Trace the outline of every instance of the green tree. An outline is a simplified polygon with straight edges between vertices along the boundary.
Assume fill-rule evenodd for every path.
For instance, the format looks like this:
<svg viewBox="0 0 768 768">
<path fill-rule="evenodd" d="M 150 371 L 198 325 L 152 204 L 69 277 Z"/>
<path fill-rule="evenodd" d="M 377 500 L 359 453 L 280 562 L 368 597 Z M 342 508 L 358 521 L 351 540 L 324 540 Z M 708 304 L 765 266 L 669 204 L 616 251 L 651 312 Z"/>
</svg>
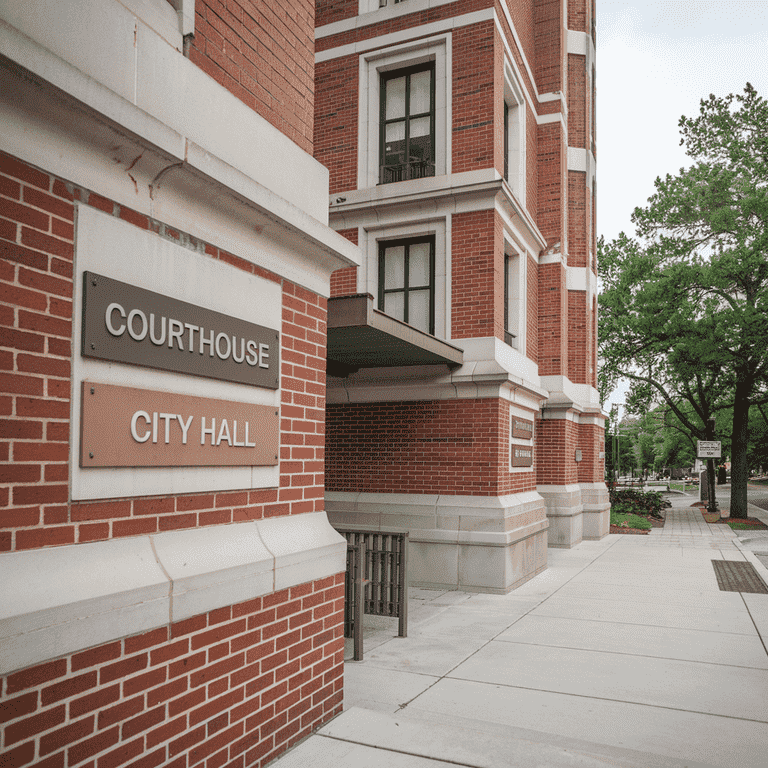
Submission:
<svg viewBox="0 0 768 768">
<path fill-rule="evenodd" d="M 627 407 L 648 409 L 652 403 L 664 403 L 693 438 L 716 439 L 707 422 L 718 414 L 731 409 L 732 464 L 731 515 L 747 516 L 747 451 L 749 443 L 749 413 L 751 405 L 765 402 L 768 377 L 768 126 L 768 104 L 748 83 L 743 94 L 703 99 L 697 117 L 680 119 L 681 141 L 693 165 L 655 181 L 656 190 L 645 206 L 632 214 L 639 241 L 622 235 L 610 244 L 600 241 L 600 275 L 603 287 L 599 332 L 600 353 L 604 362 L 601 385 L 603 392 L 619 377 L 628 376 L 633 383 Z"/>
</svg>

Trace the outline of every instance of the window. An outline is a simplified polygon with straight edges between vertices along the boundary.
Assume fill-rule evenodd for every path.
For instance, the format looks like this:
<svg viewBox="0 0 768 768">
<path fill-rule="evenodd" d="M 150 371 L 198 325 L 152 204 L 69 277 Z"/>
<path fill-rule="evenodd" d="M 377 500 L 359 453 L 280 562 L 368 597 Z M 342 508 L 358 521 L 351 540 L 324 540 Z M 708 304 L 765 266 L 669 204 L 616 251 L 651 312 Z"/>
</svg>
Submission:
<svg viewBox="0 0 768 768">
<path fill-rule="evenodd" d="M 387 183 L 435 176 L 435 74 L 434 63 L 382 74 L 380 92 L 380 164 L 379 183 Z"/>
<path fill-rule="evenodd" d="M 433 236 L 379 242 L 379 267 L 378 300 L 379 308 L 388 315 L 434 336 L 435 327 L 435 241 Z"/>
<path fill-rule="evenodd" d="M 510 109 L 509 105 L 505 100 L 504 105 L 504 179 L 509 183 L 509 127 Z"/>
<path fill-rule="evenodd" d="M 512 333 L 510 304 L 516 288 L 516 280 L 517 256 L 511 256 L 506 254 L 504 258 L 504 342 L 514 347 L 514 341 L 516 334 Z"/>
<path fill-rule="evenodd" d="M 513 193 L 521 204 L 525 205 L 526 191 L 525 114 L 526 108 L 521 89 L 511 69 L 508 65 L 505 70 L 504 100 L 503 104 L 504 154 L 503 176 Z"/>
</svg>

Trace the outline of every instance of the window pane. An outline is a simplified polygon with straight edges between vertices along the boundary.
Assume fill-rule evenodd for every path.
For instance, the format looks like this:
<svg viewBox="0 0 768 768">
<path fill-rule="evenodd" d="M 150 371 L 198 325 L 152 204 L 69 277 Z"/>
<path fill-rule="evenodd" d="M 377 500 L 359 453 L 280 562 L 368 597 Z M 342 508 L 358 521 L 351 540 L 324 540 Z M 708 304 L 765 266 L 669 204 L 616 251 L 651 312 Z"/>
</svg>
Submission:
<svg viewBox="0 0 768 768">
<path fill-rule="evenodd" d="M 385 248 L 384 259 L 384 289 L 404 288 L 404 246 Z"/>
<path fill-rule="evenodd" d="M 429 136 L 411 138 L 409 145 L 409 161 L 412 162 L 418 161 L 425 164 L 430 164 L 434 162 L 431 140 Z M 427 173 L 426 175 L 433 175 L 433 173 Z"/>
<path fill-rule="evenodd" d="M 410 121 L 410 135 L 412 139 L 418 137 L 429 137 L 430 133 L 430 125 L 431 121 L 429 117 L 423 117 L 421 118 L 417 118 Z"/>
<path fill-rule="evenodd" d="M 405 87 L 406 79 L 404 75 L 403 77 L 393 78 L 385 81 L 385 115 L 386 119 L 400 118 L 405 116 Z"/>
<path fill-rule="evenodd" d="M 404 302 L 404 293 L 400 292 L 395 293 L 385 294 L 384 299 L 384 313 L 394 318 L 402 321 L 404 318 L 403 312 Z"/>
<path fill-rule="evenodd" d="M 431 91 L 431 73 L 428 69 L 427 71 L 418 72 L 411 75 L 410 92 L 410 114 L 418 114 L 430 111 Z"/>
<path fill-rule="evenodd" d="M 401 121 L 387 124 L 385 130 L 385 138 L 387 143 L 392 142 L 404 141 L 405 137 L 405 121 Z"/>
<path fill-rule="evenodd" d="M 430 333 L 430 309 L 429 305 L 430 301 L 430 295 L 428 290 L 416 291 L 409 292 L 409 313 L 408 324 L 426 333 Z"/>
<path fill-rule="evenodd" d="M 409 286 L 414 287 L 428 286 L 430 284 L 429 271 L 430 243 L 419 243 L 411 244 L 409 250 Z"/>
</svg>

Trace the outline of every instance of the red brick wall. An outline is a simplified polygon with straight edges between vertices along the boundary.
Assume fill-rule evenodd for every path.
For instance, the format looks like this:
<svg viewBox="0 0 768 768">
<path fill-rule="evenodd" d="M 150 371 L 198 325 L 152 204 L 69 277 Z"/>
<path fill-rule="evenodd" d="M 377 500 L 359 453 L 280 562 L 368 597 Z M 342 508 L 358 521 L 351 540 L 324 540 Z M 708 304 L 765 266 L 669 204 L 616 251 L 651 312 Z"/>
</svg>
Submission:
<svg viewBox="0 0 768 768">
<path fill-rule="evenodd" d="M 139 767 L 262 766 L 343 708 L 343 573 L 229 607 L 225 607 L 134 636 L 55 659 L 0 678 L 0 723 L 4 723 L 1 747 L 3 766 L 53 766 L 113 768 L 129 764 Z"/>
<path fill-rule="evenodd" d="M 539 359 L 539 266 L 534 259 L 528 256 L 527 278 L 527 305 L 526 326 L 527 334 L 525 355 L 538 364 Z"/>
<path fill-rule="evenodd" d="M 323 510 L 326 300 L 234 255 L 5 155 L 0 153 L 0 408 L 0 551 L 21 550 Z M 76 204 L 91 206 L 231 265 L 233 280 L 242 270 L 282 284 L 280 488 L 81 502 L 68 501 L 72 337 L 73 212 Z M 341 709 L 343 574 L 211 613 L 16 672 L 0 682 L 0 722 L 4 723 L 1 750 L 10 765 L 70 766 L 169 765 L 262 765 Z"/>
<path fill-rule="evenodd" d="M 497 0 L 496 4 L 498 17 L 505 20 L 502 4 L 507 7 L 525 56 L 532 67 L 536 57 L 534 39 L 534 2 L 511 2 L 507 0 Z M 508 41 L 511 48 L 515 50 L 517 46 L 513 36 L 508 34 Z M 502 25 L 506 32 L 508 26 L 504 20 Z M 525 70 L 524 66 L 518 66 L 521 73 Z M 521 59 L 518 64 L 522 63 Z"/>
<path fill-rule="evenodd" d="M 592 373 L 590 378 L 590 382 L 593 387 L 597 388 L 598 356 L 597 328 L 598 322 L 598 310 L 597 297 L 593 296 L 592 302 L 591 325 L 591 330 L 592 352 L 591 358 L 592 366 Z"/>
<path fill-rule="evenodd" d="M 330 289 L 330 293 L 331 297 L 351 295 L 357 293 L 357 267 L 348 267 L 337 270 L 331 274 Z M 358 228 L 344 230 L 339 230 L 339 233 L 351 242 L 358 245 Z"/>
<path fill-rule="evenodd" d="M 586 58 L 582 55 L 568 54 L 568 144 L 572 147 L 587 148 L 587 102 L 588 94 L 587 87 Z"/>
<path fill-rule="evenodd" d="M 578 472 L 575 460 L 575 449 L 579 446 L 579 428 L 574 422 L 561 419 L 554 420 L 542 419 L 536 422 L 537 433 L 536 444 L 538 458 L 537 463 L 537 483 L 544 485 L 564 485 L 578 482 Z"/>
<path fill-rule="evenodd" d="M 604 449 L 604 429 L 595 425 L 583 424 L 578 426 L 578 446 L 582 452 L 582 460 L 578 465 L 578 483 L 589 483 L 602 482 L 604 478 L 604 461 L 599 455 Z"/>
<path fill-rule="evenodd" d="M 588 192 L 586 184 L 586 173 L 579 171 L 568 171 L 568 230 L 569 234 L 568 243 L 568 265 L 572 267 L 584 267 L 588 266 L 587 251 L 590 219 L 587 209 L 587 202 Z"/>
<path fill-rule="evenodd" d="M 539 150 L 538 145 L 539 133 L 535 115 L 526 102 L 526 134 L 525 138 L 526 144 L 526 208 L 534 220 L 538 221 L 539 177 Z"/>
<path fill-rule="evenodd" d="M 195 32 L 188 57 L 221 85 L 262 116 L 306 151 L 312 153 L 313 129 L 314 58 L 314 17 L 315 5 L 313 0 L 275 0 L 269 3 L 256 3 L 251 0 L 196 0 Z"/>
<path fill-rule="evenodd" d="M 500 223 L 494 210 L 454 214 L 452 221 L 452 339 L 499 335 L 499 329 L 503 324 L 503 240 Z"/>
<path fill-rule="evenodd" d="M 478 399 L 329 405 L 327 410 L 328 452 L 326 459 L 327 490 L 352 492 L 411 493 L 490 496 L 535 489 L 534 473 L 509 473 L 509 404 L 497 399 Z"/>
<path fill-rule="evenodd" d="M 494 108 L 497 83 L 495 60 L 496 39 L 494 23 L 489 21 L 454 30 L 452 38 L 453 58 L 452 107 L 453 111 L 452 140 L 452 154 L 453 172 L 456 173 L 494 166 L 494 150 L 497 145 L 494 134 Z"/>
<path fill-rule="evenodd" d="M 562 0 L 538 0 L 534 4 L 534 41 L 536 53 L 535 66 L 532 62 L 539 93 L 545 93 L 565 90 L 563 79 L 562 64 L 562 59 L 565 48 L 565 24 L 562 18 Z"/>
<path fill-rule="evenodd" d="M 569 0 L 568 5 L 568 29 L 585 32 L 589 31 L 587 26 L 588 20 L 588 3 L 583 0 Z"/>
<path fill-rule="evenodd" d="M 568 311 L 568 299 L 565 284 L 565 269 L 561 263 L 539 265 L 539 375 L 567 375 L 568 367 L 567 329 Z"/>
<path fill-rule="evenodd" d="M 315 158 L 329 170 L 330 180 L 330 194 L 357 188 L 359 77 L 359 56 L 353 55 L 318 63 L 316 68 L 315 119 L 315 133 L 314 138 Z"/>
<path fill-rule="evenodd" d="M 561 251 L 565 248 L 564 239 L 566 234 L 567 218 L 566 200 L 567 148 L 566 139 L 559 123 L 549 123 L 538 126 L 538 154 L 537 158 L 538 176 L 537 223 L 549 247 L 561 242 Z"/>
<path fill-rule="evenodd" d="M 316 10 L 316 26 L 318 27 L 348 18 L 354 17 L 358 14 L 359 6 L 359 0 L 318 0 L 315 4 Z"/>
<path fill-rule="evenodd" d="M 323 510 L 326 300 L 209 244 L 205 245 L 156 221 L 22 163 L 8 155 L 0 154 L 0 191 L 4 218 L 0 219 L 0 408 L 0 551 L 33 548 L 255 519 L 265 516 Z M 68 503 L 68 469 L 72 317 L 73 201 L 92 206 L 175 241 L 199 246 L 207 255 L 232 265 L 234 280 L 240 269 L 283 284 L 281 454 L 279 489 Z"/>
<path fill-rule="evenodd" d="M 399 15 L 377 24 L 366 25 L 339 34 L 318 39 L 316 43 L 316 51 L 322 51 L 339 46 L 346 45 L 376 37 L 406 30 L 418 25 L 429 24 L 444 19 L 473 12 L 485 8 L 493 6 L 495 0 L 458 0 L 456 2 L 438 6 L 414 13 Z M 407 35 L 403 35 L 403 39 L 407 39 Z"/>
<path fill-rule="evenodd" d="M 568 377 L 572 383 L 588 383 L 588 373 L 587 369 L 590 364 L 591 351 L 587 331 L 591 326 L 589 320 L 586 299 L 586 293 L 582 291 L 568 291 Z"/>
</svg>

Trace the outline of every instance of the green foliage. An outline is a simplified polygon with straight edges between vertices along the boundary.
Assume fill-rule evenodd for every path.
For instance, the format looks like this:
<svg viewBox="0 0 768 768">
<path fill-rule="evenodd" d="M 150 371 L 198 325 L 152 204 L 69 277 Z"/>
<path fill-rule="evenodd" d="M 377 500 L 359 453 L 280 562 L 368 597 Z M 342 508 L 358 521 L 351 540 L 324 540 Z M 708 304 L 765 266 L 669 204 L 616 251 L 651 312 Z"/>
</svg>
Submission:
<svg viewBox="0 0 768 768">
<path fill-rule="evenodd" d="M 616 488 L 612 483 L 609 487 L 609 498 L 612 512 L 627 513 L 638 515 L 648 515 L 658 518 L 662 517 L 661 511 L 671 504 L 663 498 L 660 492 L 652 491 L 644 491 L 633 488 Z"/>
<path fill-rule="evenodd" d="M 646 519 L 633 514 L 621 513 L 617 513 L 612 510 L 610 514 L 610 524 L 620 526 L 625 522 L 628 523 L 626 527 L 643 530 L 649 530 L 652 528 L 652 524 Z"/>
<path fill-rule="evenodd" d="M 735 522 L 730 522 L 726 523 L 734 530 L 755 530 L 756 526 L 748 524 Z"/>
<path fill-rule="evenodd" d="M 752 404 L 768 401 L 768 156 L 768 104 L 748 83 L 743 94 L 703 99 L 698 116 L 680 119 L 681 140 L 693 164 L 654 183 L 656 190 L 644 208 L 637 208 L 633 214 L 638 240 L 622 234 L 612 242 L 599 241 L 599 276 L 602 284 L 598 333 L 601 360 L 600 393 L 605 396 L 622 376 L 633 382 L 626 404 L 630 412 L 645 414 L 661 403 L 673 418 L 665 416 L 665 425 L 678 429 L 689 440 L 723 438 L 707 429 L 707 420 L 727 411 L 731 424 L 720 426 L 732 435 L 732 510 L 746 512 L 747 448 L 749 441 L 749 409 Z M 665 437 L 667 454 L 682 449 Z"/>
</svg>

